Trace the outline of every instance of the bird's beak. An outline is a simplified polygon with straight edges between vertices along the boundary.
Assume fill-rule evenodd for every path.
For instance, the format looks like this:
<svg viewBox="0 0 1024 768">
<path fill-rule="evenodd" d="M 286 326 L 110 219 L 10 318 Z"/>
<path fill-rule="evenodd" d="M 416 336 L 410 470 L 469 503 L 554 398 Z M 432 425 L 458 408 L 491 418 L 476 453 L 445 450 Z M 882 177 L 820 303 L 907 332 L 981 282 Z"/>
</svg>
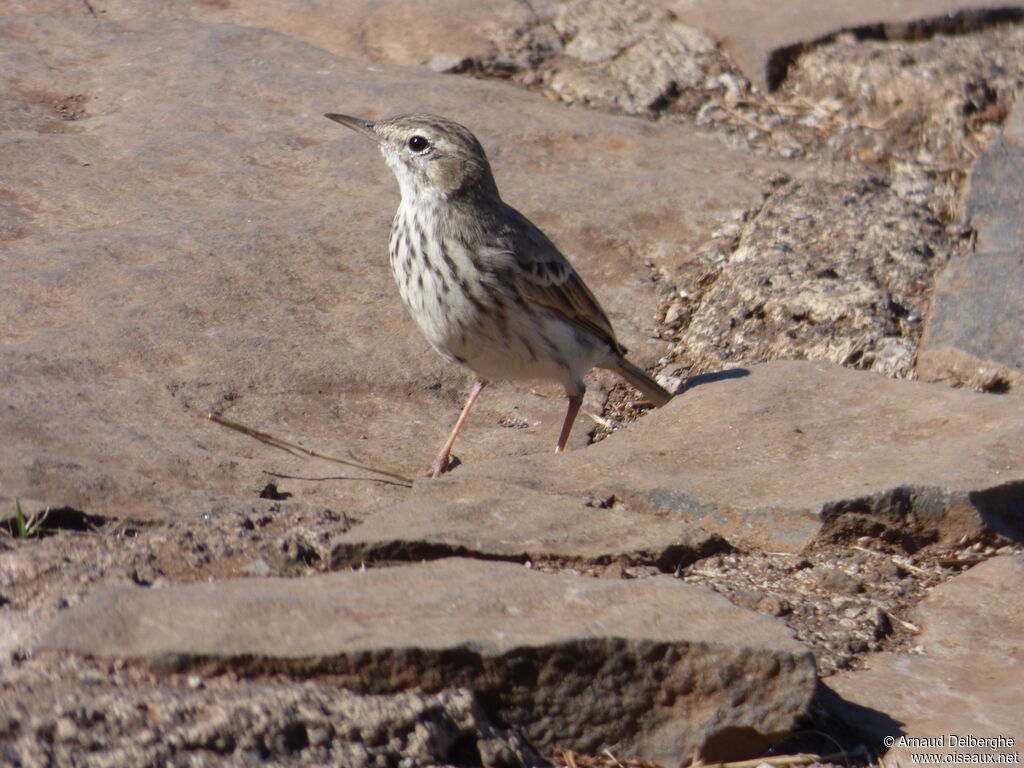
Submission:
<svg viewBox="0 0 1024 768">
<path fill-rule="evenodd" d="M 377 143 L 383 143 L 383 137 L 374 131 L 374 122 L 368 121 L 342 114 L 329 113 L 324 116 L 370 138 Z"/>
</svg>

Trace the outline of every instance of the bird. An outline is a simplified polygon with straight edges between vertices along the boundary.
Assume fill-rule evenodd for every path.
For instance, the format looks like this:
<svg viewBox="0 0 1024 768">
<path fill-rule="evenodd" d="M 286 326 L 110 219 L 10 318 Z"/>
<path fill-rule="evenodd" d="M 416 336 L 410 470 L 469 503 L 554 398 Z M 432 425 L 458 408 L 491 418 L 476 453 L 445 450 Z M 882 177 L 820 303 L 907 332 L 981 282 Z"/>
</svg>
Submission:
<svg viewBox="0 0 1024 768">
<path fill-rule="evenodd" d="M 402 197 L 391 227 L 389 242 L 390 265 L 405 307 L 428 341 L 441 356 L 470 370 L 476 379 L 453 429 L 426 476 L 435 478 L 451 470 L 453 446 L 482 390 L 491 380 L 547 380 L 563 385 L 569 401 L 555 449 L 556 454 L 564 450 L 585 392 L 584 376 L 594 367 L 611 369 L 639 391 L 655 406 L 665 405 L 673 396 L 644 371 L 626 358 L 627 349 L 619 343 L 605 311 L 565 256 L 537 226 L 502 200 L 483 146 L 470 130 L 449 118 L 426 114 L 403 115 L 374 121 L 331 112 L 324 116 L 374 141 L 397 180 Z"/>
</svg>

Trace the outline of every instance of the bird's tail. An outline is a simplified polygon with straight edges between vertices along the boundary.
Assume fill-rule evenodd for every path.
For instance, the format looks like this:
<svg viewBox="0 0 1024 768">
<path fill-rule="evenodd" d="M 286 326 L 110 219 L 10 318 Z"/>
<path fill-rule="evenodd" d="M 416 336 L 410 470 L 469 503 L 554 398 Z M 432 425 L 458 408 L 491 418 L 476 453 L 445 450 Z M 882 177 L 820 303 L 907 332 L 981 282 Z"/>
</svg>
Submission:
<svg viewBox="0 0 1024 768">
<path fill-rule="evenodd" d="M 663 406 L 671 400 L 673 395 L 663 388 L 646 372 L 624 358 L 621 358 L 614 363 L 606 366 L 615 372 L 638 390 L 657 407 Z"/>
</svg>

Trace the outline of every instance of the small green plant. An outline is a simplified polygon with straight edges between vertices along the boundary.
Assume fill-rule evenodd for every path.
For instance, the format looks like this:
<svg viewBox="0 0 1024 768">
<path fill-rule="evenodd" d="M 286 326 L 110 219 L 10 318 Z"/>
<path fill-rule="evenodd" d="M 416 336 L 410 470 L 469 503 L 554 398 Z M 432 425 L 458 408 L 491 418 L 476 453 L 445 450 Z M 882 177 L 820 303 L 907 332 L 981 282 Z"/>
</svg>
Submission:
<svg viewBox="0 0 1024 768">
<path fill-rule="evenodd" d="M 18 499 L 15 499 L 15 515 L 14 519 L 15 523 L 15 534 L 17 538 L 27 538 L 27 525 Z"/>
<path fill-rule="evenodd" d="M 33 513 L 26 518 L 20 504 L 20 500 L 15 499 L 13 520 L 8 521 L 7 528 L 8 532 L 18 539 L 25 539 L 41 535 L 43 525 L 49 513 L 49 507 L 38 513 Z"/>
</svg>

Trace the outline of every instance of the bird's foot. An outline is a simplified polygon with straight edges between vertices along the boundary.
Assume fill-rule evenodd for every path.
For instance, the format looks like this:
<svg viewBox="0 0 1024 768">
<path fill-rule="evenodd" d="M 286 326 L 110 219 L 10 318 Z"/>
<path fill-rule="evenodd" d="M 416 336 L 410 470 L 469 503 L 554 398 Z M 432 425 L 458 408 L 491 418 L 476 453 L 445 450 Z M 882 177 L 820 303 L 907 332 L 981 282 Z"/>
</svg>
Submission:
<svg viewBox="0 0 1024 768">
<path fill-rule="evenodd" d="M 437 458 L 429 471 L 423 476 L 429 478 L 439 477 L 451 471 L 461 463 L 458 458 L 451 458 L 448 454 L 443 454 Z"/>
</svg>

